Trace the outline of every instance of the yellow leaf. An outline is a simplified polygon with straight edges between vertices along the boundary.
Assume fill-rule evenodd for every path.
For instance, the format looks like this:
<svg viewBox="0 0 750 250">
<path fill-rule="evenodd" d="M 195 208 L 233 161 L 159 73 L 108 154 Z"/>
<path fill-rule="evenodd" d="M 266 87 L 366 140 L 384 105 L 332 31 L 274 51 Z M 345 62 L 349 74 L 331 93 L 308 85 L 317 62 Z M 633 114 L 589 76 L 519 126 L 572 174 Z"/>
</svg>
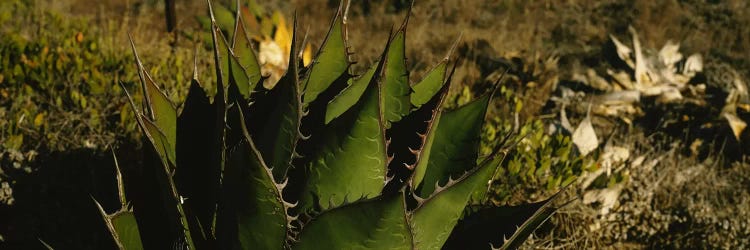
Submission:
<svg viewBox="0 0 750 250">
<path fill-rule="evenodd" d="M 278 14 L 278 22 L 276 27 L 276 31 L 274 35 L 274 40 L 283 51 L 284 55 L 288 55 L 291 50 L 291 36 L 288 28 L 284 19 L 282 15 L 278 11 L 274 14 L 275 18 Z"/>
<path fill-rule="evenodd" d="M 306 67 L 311 64 L 312 58 L 312 52 L 311 45 L 308 43 L 303 51 L 302 58 L 304 66 Z"/>
<path fill-rule="evenodd" d="M 34 121 L 34 126 L 39 127 L 44 123 L 44 113 L 39 113 L 35 116 Z"/>
<path fill-rule="evenodd" d="M 81 43 L 83 40 L 83 36 L 82 32 L 78 32 L 75 36 L 75 38 L 76 42 Z"/>
</svg>

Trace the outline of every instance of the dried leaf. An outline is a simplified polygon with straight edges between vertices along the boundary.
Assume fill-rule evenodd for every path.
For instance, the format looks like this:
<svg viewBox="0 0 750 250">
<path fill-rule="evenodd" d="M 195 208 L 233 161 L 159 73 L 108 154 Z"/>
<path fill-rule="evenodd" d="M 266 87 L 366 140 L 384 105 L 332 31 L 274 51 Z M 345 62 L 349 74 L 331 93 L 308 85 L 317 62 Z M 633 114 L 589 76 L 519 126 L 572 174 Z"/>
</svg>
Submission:
<svg viewBox="0 0 750 250">
<path fill-rule="evenodd" d="M 586 115 L 588 116 L 580 123 L 578 127 L 575 131 L 572 136 L 572 140 L 579 150 L 581 155 L 585 156 L 597 148 L 599 143 L 597 136 L 594 130 L 591 122 L 590 115 Z"/>
<path fill-rule="evenodd" d="M 635 56 L 635 65 L 634 69 L 636 82 L 639 89 L 645 86 L 651 86 L 653 82 L 648 71 L 649 71 L 646 62 L 640 43 L 636 30 L 632 26 L 628 28 L 632 35 L 633 39 L 634 50 Z"/>
<path fill-rule="evenodd" d="M 613 35 L 609 35 L 614 44 L 616 48 L 618 57 L 628 64 L 631 68 L 635 68 L 635 65 L 632 58 L 631 57 L 632 50 L 621 42 L 615 37 Z"/>
<path fill-rule="evenodd" d="M 640 102 L 640 97 L 641 95 L 639 91 L 631 90 L 625 90 L 619 91 L 610 92 L 600 96 L 598 98 L 601 103 L 609 105 L 618 104 L 634 104 Z"/>
<path fill-rule="evenodd" d="M 682 74 L 691 77 L 695 75 L 695 73 L 704 71 L 703 70 L 703 60 L 701 55 L 699 54 L 694 54 L 690 56 L 689 56 L 685 63 Z"/>
<path fill-rule="evenodd" d="M 608 214 L 611 209 L 616 205 L 621 192 L 623 188 L 622 183 L 610 188 L 591 190 L 584 193 L 583 198 L 583 204 L 590 204 L 596 202 L 600 203 L 600 207 L 599 214 L 604 215 Z"/>
<path fill-rule="evenodd" d="M 663 64 L 669 68 L 673 68 L 675 64 L 683 59 L 683 55 L 679 51 L 679 43 L 675 43 L 670 40 L 665 44 L 659 52 L 659 58 Z"/>
<path fill-rule="evenodd" d="M 740 137 L 744 129 L 746 128 L 747 124 L 733 113 L 726 112 L 722 115 L 726 118 L 732 130 L 735 137 L 739 142 L 740 138 Z"/>
<path fill-rule="evenodd" d="M 608 176 L 611 175 L 613 168 L 620 165 L 626 161 L 630 157 L 630 153 L 629 149 L 623 147 L 615 146 L 609 146 L 604 148 L 604 153 L 600 157 L 600 166 L 606 171 Z"/>
</svg>

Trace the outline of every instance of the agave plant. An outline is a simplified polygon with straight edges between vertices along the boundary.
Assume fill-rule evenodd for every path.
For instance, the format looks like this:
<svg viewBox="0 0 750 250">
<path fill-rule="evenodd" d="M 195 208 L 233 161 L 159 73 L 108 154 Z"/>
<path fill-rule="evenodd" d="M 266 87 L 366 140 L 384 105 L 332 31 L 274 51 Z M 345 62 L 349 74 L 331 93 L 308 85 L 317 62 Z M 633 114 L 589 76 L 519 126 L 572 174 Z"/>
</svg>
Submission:
<svg viewBox="0 0 750 250">
<path fill-rule="evenodd" d="M 133 45 L 144 96 L 141 109 L 129 96 L 139 125 L 149 143 L 139 181 L 123 184 L 123 178 L 118 178 L 121 209 L 110 215 L 98 206 L 117 245 L 125 249 L 180 247 L 194 249 L 435 249 L 443 247 L 516 247 L 554 212 L 548 201 L 520 208 L 496 207 L 487 200 L 488 185 L 505 154 L 504 148 L 498 146 L 491 155 L 478 156 L 479 137 L 492 92 L 454 110 L 443 110 L 442 104 L 450 86 L 450 56 L 446 57 L 419 81 L 411 85 L 404 55 L 408 19 L 390 36 L 377 63 L 359 76 L 351 72 L 343 2 L 332 21 L 330 29 L 312 64 L 304 68 L 298 54 L 296 17 L 292 30 L 288 70 L 273 88 L 267 89 L 240 14 L 236 16 L 232 39 L 226 39 L 217 24 L 209 1 L 216 75 L 216 95 L 211 98 L 198 79 L 193 79 L 181 113 L 160 89 L 143 66 Z"/>
</svg>

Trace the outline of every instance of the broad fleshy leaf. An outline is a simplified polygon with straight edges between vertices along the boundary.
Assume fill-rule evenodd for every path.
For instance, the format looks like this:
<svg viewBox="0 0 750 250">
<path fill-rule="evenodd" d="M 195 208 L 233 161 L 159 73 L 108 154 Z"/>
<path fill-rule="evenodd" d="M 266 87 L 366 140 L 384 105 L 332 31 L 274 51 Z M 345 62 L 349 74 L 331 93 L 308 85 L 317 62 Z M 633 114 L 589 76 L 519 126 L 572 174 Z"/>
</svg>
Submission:
<svg viewBox="0 0 750 250">
<path fill-rule="evenodd" d="M 490 246 L 502 246 L 506 249 L 514 249 L 518 247 L 522 241 L 526 239 L 533 230 L 547 219 L 555 209 L 548 205 L 554 199 L 554 195 L 552 198 L 539 202 L 514 206 L 502 206 L 486 205 L 474 206 L 467 208 L 467 213 L 459 222 L 454 229 L 445 245 L 442 247 L 449 249 L 486 249 Z M 511 240 L 504 242 L 509 236 Z M 517 232 L 518 236 L 512 237 Z"/>
<path fill-rule="evenodd" d="M 245 26 L 241 14 L 238 14 L 236 18 L 232 49 L 234 58 L 232 68 L 243 68 L 246 75 L 247 81 L 236 81 L 237 86 L 240 93 L 245 99 L 249 99 L 253 89 L 262 79 L 261 69 L 254 50 L 247 34 Z"/>
<path fill-rule="evenodd" d="M 373 197 L 380 193 L 385 181 L 387 160 L 385 149 L 384 127 L 382 123 L 379 102 L 379 79 L 376 77 L 371 80 L 361 98 L 348 110 L 325 127 L 320 136 L 321 141 L 311 156 L 311 160 L 307 167 L 309 177 L 303 193 L 306 197 L 306 206 L 311 206 L 309 193 L 316 196 L 322 205 L 327 205 L 330 201 L 336 204 L 341 204 L 345 198 Z M 383 65 L 381 60 L 375 74 L 382 71 Z"/>
<path fill-rule="evenodd" d="M 410 112 L 411 108 L 410 98 L 411 90 L 409 83 L 409 73 L 406 66 L 405 46 L 406 28 L 408 21 L 408 12 L 407 16 L 402 26 L 391 39 L 390 45 L 388 49 L 387 55 L 383 88 L 383 94 L 381 95 L 386 128 L 390 128 L 392 122 L 397 122 Z"/>
<path fill-rule="evenodd" d="M 277 181 L 281 181 L 286 175 L 287 170 L 291 165 L 297 143 L 301 136 L 299 131 L 302 115 L 301 94 L 299 88 L 298 69 L 296 41 L 296 31 L 297 25 L 295 17 L 294 22 L 294 29 L 289 57 L 289 65 L 286 73 L 269 93 L 265 98 L 270 100 L 267 105 L 262 108 L 271 110 L 267 120 L 257 143 L 259 151 L 266 157 L 266 161 L 268 165 L 272 170 Z M 263 122 L 257 120 L 253 122 Z"/>
<path fill-rule="evenodd" d="M 142 64 L 132 39 L 131 40 L 131 47 L 136 60 L 137 65 L 142 88 L 144 92 L 145 105 L 146 111 L 146 119 L 154 123 L 163 133 L 166 138 L 167 146 L 166 150 L 170 153 L 169 162 L 174 165 L 175 161 L 174 154 L 176 142 L 176 131 L 177 115 L 175 106 L 163 92 L 159 88 L 148 73 Z"/>
<path fill-rule="evenodd" d="M 333 99 L 326 107 L 325 122 L 327 125 L 332 120 L 336 118 L 342 114 L 355 104 L 361 97 L 373 77 L 376 70 L 377 64 L 374 65 L 358 78 L 353 78 L 349 80 L 349 86 Z"/>
<path fill-rule="evenodd" d="M 411 94 L 410 99 L 411 103 L 414 107 L 419 108 L 433 97 L 440 89 L 443 86 L 447 67 L 447 60 L 444 60 L 437 65 L 419 82 L 412 86 L 414 92 Z"/>
<path fill-rule="evenodd" d="M 232 11 L 221 4 L 211 6 L 213 7 L 212 13 L 213 11 L 213 18 L 220 29 L 228 33 L 227 36 L 232 38 L 234 30 L 235 19 L 233 11 Z"/>
<path fill-rule="evenodd" d="M 143 247 L 137 222 L 135 216 L 132 211 L 124 210 L 120 210 L 108 216 L 99 203 L 95 201 L 101 213 L 110 232 L 114 239 L 117 246 L 121 249 L 143 249 Z"/>
<path fill-rule="evenodd" d="M 415 175 L 419 175 L 420 181 L 424 174 L 425 167 L 415 168 L 422 161 L 426 162 L 429 157 L 430 149 L 439 117 L 444 98 L 447 94 L 450 87 L 450 81 L 445 81 L 438 93 L 433 93 L 429 101 L 409 114 L 399 121 L 394 123 L 392 127 L 387 131 L 387 137 L 391 139 L 388 149 L 388 154 L 393 156 L 393 159 L 389 165 L 389 178 L 391 179 L 384 189 L 384 193 L 391 193 L 400 190 L 407 182 L 413 183 Z M 415 170 L 420 172 L 415 174 Z"/>
<path fill-rule="evenodd" d="M 231 70 L 232 64 L 236 64 L 236 58 L 232 56 L 228 42 L 222 33 L 218 26 L 214 26 L 213 33 L 214 44 L 213 42 L 214 52 L 219 55 L 215 55 L 215 63 L 220 67 L 216 67 L 218 72 L 220 72 L 220 77 L 216 77 L 221 80 L 218 81 L 216 86 L 217 90 L 217 95 L 219 92 L 219 88 L 226 89 L 229 85 L 231 80 L 229 79 L 234 78 Z M 241 76 L 238 71 L 237 77 L 242 78 L 248 78 L 245 76 Z"/>
<path fill-rule="evenodd" d="M 449 180 L 447 184 L 443 187 L 439 187 L 435 192 L 425 199 L 421 201 L 417 207 L 413 212 L 411 222 L 414 239 L 414 243 L 415 249 L 440 249 L 449 236 L 453 228 L 456 224 L 461 216 L 474 190 L 491 179 L 494 172 L 497 166 L 492 164 L 483 164 L 478 167 L 473 169 L 455 181 Z"/>
<path fill-rule="evenodd" d="M 120 201 L 120 209 L 113 214 L 107 214 L 99 202 L 92 198 L 95 204 L 99 210 L 110 233 L 112 235 L 116 245 L 121 249 L 143 249 L 143 245 L 141 240 L 139 228 L 134 214 L 128 207 L 125 194 L 124 184 L 118 161 L 113 150 L 113 156 L 116 169 L 116 176 L 118 192 L 118 196 Z M 51 247 L 42 241 L 42 243 L 50 249 L 53 249 Z"/>
<path fill-rule="evenodd" d="M 149 101 L 152 118 L 156 125 L 163 131 L 169 145 L 173 147 L 168 149 L 173 152 L 176 144 L 176 124 L 177 116 L 176 109 L 173 104 L 168 98 L 155 84 L 148 73 L 145 73 L 147 79 L 144 85 L 145 92 Z"/>
<path fill-rule="evenodd" d="M 317 54 L 304 81 L 303 87 L 304 91 L 303 102 L 306 107 L 311 103 L 349 68 L 348 54 L 345 33 L 346 26 L 343 21 L 343 6 L 339 6 L 338 12 L 334 18 L 330 29 L 323 44 Z"/>
<path fill-rule="evenodd" d="M 160 128 L 149 120 L 141 115 L 142 122 L 144 131 L 149 140 L 152 144 L 154 148 L 166 166 L 169 166 L 170 162 L 175 162 L 176 156 L 175 151 L 170 149 L 175 148 L 170 145 L 167 138 Z"/>
<path fill-rule="evenodd" d="M 242 124 L 243 136 L 241 143 L 233 149 L 229 156 L 229 160 L 224 175 L 224 194 L 227 208 L 219 210 L 227 228 L 229 233 L 236 232 L 236 243 L 229 245 L 243 249 L 283 249 L 287 236 L 288 224 L 290 219 L 287 215 L 287 205 L 282 198 L 281 193 L 284 185 L 275 183 L 271 170 L 266 166 L 260 153 L 255 146 L 243 123 L 238 124 Z M 221 235 L 220 241 L 233 240 L 233 236 Z M 239 110 L 239 119 L 244 120 Z"/>
<path fill-rule="evenodd" d="M 448 63 L 457 47 L 462 36 L 459 36 L 451 47 L 448 53 L 441 62 L 436 65 L 418 82 L 411 87 L 413 91 L 410 96 L 410 102 L 415 108 L 419 108 L 431 99 L 442 87 L 446 81 L 450 83 L 450 79 L 446 80 L 446 76 L 448 67 Z M 451 78 L 456 66 L 455 64 L 448 78 Z"/>
<path fill-rule="evenodd" d="M 552 207 L 551 202 L 558 196 L 556 195 L 543 202 L 543 204 L 539 209 L 538 207 L 531 217 L 526 218 L 525 222 L 517 229 L 509 239 L 504 242 L 500 249 L 516 249 L 543 223 L 558 209 Z"/>
<path fill-rule="evenodd" d="M 402 193 L 387 197 L 381 196 L 373 199 L 344 205 L 325 212 L 314 218 L 303 227 L 299 240 L 293 249 L 412 249 L 411 233 L 407 222 L 405 205 Z"/>
<path fill-rule="evenodd" d="M 219 141 L 221 128 L 217 128 L 216 106 L 218 103 L 211 104 L 207 94 L 194 76 L 184 104 L 182 112 L 178 118 L 177 133 L 177 166 L 179 166 L 175 171 L 175 182 L 180 194 L 186 197 L 191 197 L 184 202 L 190 208 L 188 218 L 191 228 L 200 228 L 205 238 L 213 238 L 215 233 L 213 226 L 213 219 L 215 215 L 217 198 L 220 191 L 220 178 L 222 166 L 221 156 L 223 151 L 223 141 Z"/>
<path fill-rule="evenodd" d="M 481 130 L 486 110 L 492 93 L 488 93 L 482 97 L 452 111 L 440 112 L 434 132 L 430 134 L 423 152 L 424 156 L 417 165 L 413 184 L 416 186 L 417 193 L 421 196 L 427 196 L 433 192 L 436 184 L 443 185 L 448 178 L 464 172 L 476 166 Z"/>
</svg>

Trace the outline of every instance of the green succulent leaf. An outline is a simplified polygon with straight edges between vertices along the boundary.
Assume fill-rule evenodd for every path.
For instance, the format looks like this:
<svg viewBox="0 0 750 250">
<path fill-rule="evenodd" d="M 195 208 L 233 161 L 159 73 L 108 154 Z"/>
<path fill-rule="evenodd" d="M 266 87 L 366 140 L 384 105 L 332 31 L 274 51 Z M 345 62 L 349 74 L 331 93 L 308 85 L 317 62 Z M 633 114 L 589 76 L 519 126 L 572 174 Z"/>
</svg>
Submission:
<svg viewBox="0 0 750 250">
<path fill-rule="evenodd" d="M 311 161 L 307 167 L 309 175 L 304 194 L 311 194 L 317 197 L 323 205 L 327 205 L 329 201 L 339 205 L 346 197 L 373 197 L 380 193 L 385 181 L 385 175 L 388 158 L 386 157 L 384 132 L 379 105 L 379 82 L 377 78 L 372 78 L 361 98 L 348 110 L 325 127 L 321 135 L 321 144 L 311 156 Z M 381 72 L 383 65 L 382 60 L 375 73 Z M 307 195 L 306 206 L 312 206 L 309 195 Z"/>
<path fill-rule="evenodd" d="M 416 167 L 416 173 L 414 179 L 414 184 L 417 188 L 417 193 L 421 196 L 426 196 L 433 192 L 436 184 L 441 185 L 450 177 L 464 172 L 476 166 L 481 130 L 486 110 L 491 98 L 491 93 L 454 110 L 440 113 L 434 132 L 430 134 L 423 151 L 424 155 Z"/>
<path fill-rule="evenodd" d="M 392 122 L 396 122 L 409 113 L 411 109 L 410 98 L 411 90 L 408 77 L 409 73 L 406 67 L 405 44 L 406 30 L 406 26 L 408 22 L 408 16 L 403 25 L 391 39 L 390 45 L 388 49 L 385 70 L 385 80 L 383 84 L 383 89 L 382 102 L 386 128 L 390 128 Z"/>
<path fill-rule="evenodd" d="M 403 195 L 399 194 L 386 197 L 382 196 L 373 199 L 344 205 L 325 212 L 314 218 L 303 227 L 298 242 L 292 249 L 412 249 L 410 229 L 406 217 L 406 210 Z"/>
<path fill-rule="evenodd" d="M 394 122 L 392 127 L 387 130 L 387 135 L 390 139 L 388 146 L 388 154 L 394 156 L 389 165 L 389 181 L 384 189 L 384 193 L 392 193 L 401 189 L 405 185 L 414 183 L 415 174 L 419 179 L 423 178 L 425 168 L 415 168 L 421 160 L 429 158 L 431 142 L 434 135 L 433 131 L 439 121 L 440 109 L 443 103 L 444 98 L 447 94 L 450 87 L 449 81 L 440 90 L 440 92 L 432 96 L 430 100 L 420 107 L 412 111 L 398 122 Z M 413 185 L 410 185 L 410 191 L 413 191 Z"/>
<path fill-rule="evenodd" d="M 233 12 L 229 9 L 221 4 L 211 6 L 213 7 L 213 15 L 216 23 L 220 29 L 228 33 L 228 37 L 232 37 L 234 31 L 235 23 L 235 17 Z"/>
<path fill-rule="evenodd" d="M 414 172 L 412 178 L 412 182 L 413 188 L 418 187 L 422 182 L 424 180 L 431 157 L 432 148 L 434 144 L 436 131 L 435 131 L 439 124 L 442 113 L 438 111 L 434 116 L 426 135 L 425 136 L 424 143 L 420 152 L 419 159 L 416 164 L 414 168 Z"/>
<path fill-rule="evenodd" d="M 243 66 L 240 65 L 239 59 L 235 56 L 231 50 L 230 50 L 228 54 L 229 58 L 229 66 L 230 82 L 237 86 L 238 91 L 244 99 L 249 99 L 252 92 L 257 82 L 252 82 Z"/>
<path fill-rule="evenodd" d="M 345 37 L 345 31 L 346 27 L 343 21 L 343 6 L 340 6 L 338 11 L 332 22 L 332 24 L 324 42 L 310 67 L 309 72 L 304 81 L 303 87 L 304 91 L 303 102 L 306 107 L 311 103 L 337 79 L 346 72 L 350 65 Z"/>
<path fill-rule="evenodd" d="M 542 206 L 536 209 L 536 210 L 530 217 L 526 218 L 524 223 L 518 228 L 508 240 L 506 240 L 500 249 L 516 249 L 542 224 L 558 209 L 552 206 L 552 201 L 556 198 L 559 193 L 546 200 L 541 202 Z M 528 209 L 524 211 L 532 211 Z"/>
<path fill-rule="evenodd" d="M 168 163 L 175 162 L 176 158 L 175 150 L 169 150 L 173 148 L 169 143 L 167 138 L 163 132 L 159 129 L 157 125 L 152 122 L 145 117 L 141 116 L 144 131 L 152 144 L 154 148 L 162 160 L 165 166 L 170 166 Z"/>
<path fill-rule="evenodd" d="M 281 195 L 283 185 L 275 183 L 272 172 L 265 164 L 263 159 L 251 139 L 251 138 L 243 124 L 244 137 L 241 142 L 230 155 L 228 165 L 225 171 L 225 183 L 224 194 L 226 198 L 228 209 L 219 211 L 227 212 L 229 226 L 235 228 L 237 233 L 238 247 L 242 249 L 283 249 L 287 235 L 288 220 L 285 203 Z"/>
<path fill-rule="evenodd" d="M 131 40 L 131 47 L 135 57 L 137 65 L 142 88 L 144 92 L 145 102 L 148 117 L 146 120 L 153 122 L 156 127 L 163 132 L 167 143 L 162 146 L 167 146 L 164 150 L 168 151 L 166 155 L 170 156 L 168 159 L 171 164 L 175 165 L 175 150 L 176 140 L 177 112 L 174 105 L 165 94 L 159 88 L 148 73 L 142 64 L 132 39 Z"/>
<path fill-rule="evenodd" d="M 488 246 L 500 246 L 504 249 L 515 249 L 542 223 L 556 210 L 550 206 L 550 202 L 556 197 L 554 196 L 546 200 L 540 202 L 511 206 L 478 205 L 468 207 L 466 214 L 459 222 L 454 229 L 444 247 L 450 249 L 457 249 L 462 248 L 473 249 L 488 248 Z M 506 241 L 504 239 L 510 237 L 510 240 Z M 517 236 L 512 237 L 516 232 Z"/>
<path fill-rule="evenodd" d="M 127 209 L 127 204 L 122 176 L 117 159 L 113 152 L 113 156 L 116 169 L 117 179 L 118 194 L 121 206 L 119 210 L 113 214 L 107 214 L 99 202 L 92 197 L 93 200 L 103 218 L 105 223 L 117 246 L 121 249 L 143 249 L 143 247 L 137 222 L 134 214 L 131 210 Z M 52 248 L 42 241 L 42 243 L 50 249 Z"/>
<path fill-rule="evenodd" d="M 121 210 L 111 215 L 106 214 L 100 204 L 95 201 L 104 219 L 107 226 L 117 245 L 121 249 L 143 249 L 143 247 L 137 222 L 135 216 L 132 211 Z"/>
<path fill-rule="evenodd" d="M 448 63 L 455 50 L 458 45 L 461 38 L 459 37 L 454 43 L 447 54 L 440 63 L 436 65 L 418 82 L 411 87 L 413 91 L 410 96 L 410 102 L 417 109 L 431 100 L 436 93 L 438 93 L 446 82 L 450 83 L 450 79 L 446 80 L 446 76 L 448 67 Z M 454 64 L 453 70 L 447 78 L 451 78 L 456 65 Z"/>
<path fill-rule="evenodd" d="M 461 177 L 456 181 L 450 181 L 443 187 L 439 188 L 432 194 L 421 202 L 413 212 L 411 223 L 414 236 L 415 249 L 440 249 L 449 236 L 453 228 L 456 224 L 461 216 L 474 190 L 490 180 L 497 166 L 490 164 L 484 164 L 473 169 Z"/>
<path fill-rule="evenodd" d="M 184 202 L 190 207 L 191 214 L 187 217 L 191 222 L 191 227 L 195 228 L 200 227 L 204 234 L 213 237 L 215 232 L 212 223 L 216 209 L 216 204 L 220 186 L 221 162 L 220 158 L 223 151 L 223 142 L 219 141 L 220 131 L 216 127 L 216 107 L 217 103 L 211 104 L 209 98 L 197 79 L 193 79 L 184 104 L 182 112 L 178 118 L 177 135 L 177 167 L 175 174 L 175 181 L 180 194 L 190 198 Z"/>
<path fill-rule="evenodd" d="M 268 165 L 272 168 L 274 175 L 278 181 L 283 180 L 295 154 L 295 148 L 300 137 L 299 130 L 302 116 L 301 95 L 299 88 L 297 55 L 296 32 L 297 25 L 295 17 L 294 24 L 291 51 L 289 57 L 289 65 L 286 73 L 269 93 L 267 98 L 272 100 L 272 104 L 264 107 L 272 109 L 259 140 L 257 141 L 259 151 L 266 157 Z"/>
<path fill-rule="evenodd" d="M 147 80 L 144 87 L 150 104 L 150 109 L 152 113 L 155 124 L 163 131 L 170 146 L 176 145 L 176 124 L 177 116 L 176 109 L 173 104 L 168 98 L 156 85 L 148 74 L 145 75 Z M 168 150 L 174 151 L 173 147 Z"/>
<path fill-rule="evenodd" d="M 489 200 L 490 186 L 491 188 L 491 181 L 480 184 L 471 195 L 470 204 L 486 204 Z M 496 171 L 492 173 L 493 179 L 499 170 L 499 166 L 504 162 L 505 158 L 505 152 L 495 152 L 491 156 L 487 157 L 480 161 L 479 166 L 488 165 Z M 504 154 L 501 157 L 495 156 L 500 153 Z"/>
<path fill-rule="evenodd" d="M 216 64 L 218 65 L 217 70 L 217 78 L 220 79 L 215 87 L 217 88 L 217 93 L 222 92 L 228 86 L 230 82 L 230 77 L 234 78 L 235 77 L 232 73 L 231 66 L 236 63 L 236 58 L 232 56 L 230 48 L 228 43 L 225 37 L 223 36 L 221 31 L 216 27 L 213 32 L 214 40 L 213 44 L 215 48 L 213 49 L 217 55 L 215 57 Z M 245 76 L 241 76 L 239 71 L 236 76 L 241 79 L 244 78 L 248 78 Z M 239 82 L 247 82 L 245 81 L 236 81 Z M 223 90 L 218 90 L 221 88 Z"/>
<path fill-rule="evenodd" d="M 414 107 L 418 108 L 430 100 L 441 88 L 445 82 L 444 82 L 447 66 L 447 60 L 444 60 L 437 65 L 420 81 L 413 86 L 412 87 L 414 92 L 411 94 L 410 99 L 411 103 Z"/>
<path fill-rule="evenodd" d="M 235 77 L 237 86 L 240 93 L 245 99 L 249 99 L 252 91 L 262 78 L 261 69 L 256 55 L 246 31 L 241 15 L 238 14 L 236 20 L 232 49 L 233 53 L 232 66 L 233 69 L 238 68 L 244 69 L 246 81 L 241 75 Z"/>
<path fill-rule="evenodd" d="M 327 124 L 334 119 L 338 117 L 355 104 L 361 97 L 368 85 L 371 81 L 375 73 L 378 64 L 374 65 L 358 78 L 349 79 L 348 87 L 346 88 L 330 102 L 326 108 L 325 120 L 325 124 Z"/>
</svg>

